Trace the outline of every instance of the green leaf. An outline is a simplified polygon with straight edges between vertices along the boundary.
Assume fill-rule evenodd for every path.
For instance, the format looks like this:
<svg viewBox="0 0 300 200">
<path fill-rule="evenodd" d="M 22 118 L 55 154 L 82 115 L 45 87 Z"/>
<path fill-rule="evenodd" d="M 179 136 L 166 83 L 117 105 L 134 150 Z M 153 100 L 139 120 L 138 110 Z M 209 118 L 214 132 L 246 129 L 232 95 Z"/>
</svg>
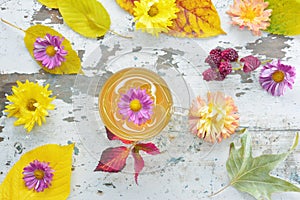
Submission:
<svg viewBox="0 0 300 200">
<path fill-rule="evenodd" d="M 268 0 L 266 1 L 270 3 L 268 8 L 272 9 L 271 22 L 270 26 L 268 27 L 267 31 L 274 34 L 291 35 L 295 35 L 300 34 L 300 0 L 291 0 L 287 1 L 277 0 Z"/>
<path fill-rule="evenodd" d="M 241 139 L 241 145 L 242 145 L 239 149 L 235 147 L 234 143 L 231 143 L 230 148 L 230 154 L 226 164 L 227 171 L 231 180 L 230 184 L 240 191 L 248 193 L 257 199 L 266 199 L 270 200 L 272 193 L 277 192 L 285 192 L 289 191 L 300 192 L 300 188 L 282 179 L 271 176 L 269 173 L 295 149 L 298 143 L 299 134 L 296 135 L 295 141 L 293 145 L 290 150 L 286 153 L 278 154 L 262 155 L 258 157 L 253 158 L 252 155 L 251 142 L 251 138 L 250 134 L 245 134 Z"/>
<path fill-rule="evenodd" d="M 86 37 L 95 38 L 103 36 L 110 28 L 111 20 L 110 22 L 110 17 L 105 8 L 96 0 L 64 0 L 62 1 L 58 1 L 58 6 L 61 13 L 65 22 L 69 26 L 75 31 L 80 34 Z"/>
</svg>

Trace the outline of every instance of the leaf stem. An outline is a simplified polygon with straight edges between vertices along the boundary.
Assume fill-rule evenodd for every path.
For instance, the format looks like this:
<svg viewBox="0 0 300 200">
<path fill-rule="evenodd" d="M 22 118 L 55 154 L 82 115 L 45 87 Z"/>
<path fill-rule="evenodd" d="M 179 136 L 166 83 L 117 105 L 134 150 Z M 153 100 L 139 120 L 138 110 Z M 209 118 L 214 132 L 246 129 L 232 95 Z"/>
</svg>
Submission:
<svg viewBox="0 0 300 200">
<path fill-rule="evenodd" d="M 26 31 L 21 28 L 7 21 L 2 18 L 1 19 L 2 22 L 7 24 L 8 25 L 13 27 L 24 32 Z"/>
<path fill-rule="evenodd" d="M 232 68 L 232 70 L 237 71 L 242 69 L 244 67 L 242 66 L 236 68 Z"/>
<path fill-rule="evenodd" d="M 111 33 L 124 38 L 128 39 L 132 39 L 132 36 L 125 36 L 118 33 L 112 30 L 109 30 L 110 33 L 111 31 Z"/>
<path fill-rule="evenodd" d="M 274 60 L 271 59 L 269 59 L 267 60 L 263 61 L 262 60 L 261 65 L 263 65 L 272 61 Z"/>
<path fill-rule="evenodd" d="M 208 196 L 210 198 L 217 195 L 222 192 L 226 189 L 232 185 L 230 184 L 228 184 L 228 185 L 219 190 L 219 191 Z"/>
</svg>

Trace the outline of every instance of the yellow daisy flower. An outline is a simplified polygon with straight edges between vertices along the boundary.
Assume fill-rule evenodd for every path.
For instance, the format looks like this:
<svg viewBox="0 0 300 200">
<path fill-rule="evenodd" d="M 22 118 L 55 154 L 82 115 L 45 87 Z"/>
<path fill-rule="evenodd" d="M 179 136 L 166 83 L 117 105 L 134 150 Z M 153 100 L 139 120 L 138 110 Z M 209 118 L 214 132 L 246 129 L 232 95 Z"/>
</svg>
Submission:
<svg viewBox="0 0 300 200">
<path fill-rule="evenodd" d="M 13 94 L 8 96 L 7 95 L 7 100 L 11 102 L 11 104 L 7 105 L 5 112 L 7 112 L 9 117 L 14 117 L 18 118 L 14 124 L 16 126 L 24 124 L 24 128 L 30 133 L 36 122 L 40 126 L 46 121 L 45 117 L 49 115 L 47 110 L 53 110 L 56 106 L 50 103 L 56 98 L 54 97 L 50 98 L 49 96 L 52 94 L 52 90 L 48 90 L 49 86 L 48 83 L 45 87 L 41 86 L 37 83 L 29 82 L 27 79 L 25 83 L 17 82 L 17 86 L 13 86 L 12 89 Z"/>
<path fill-rule="evenodd" d="M 162 32 L 166 32 L 170 29 L 168 27 L 172 26 L 173 22 L 172 20 L 176 18 L 177 18 L 176 12 L 180 11 L 179 10 L 176 5 L 175 0 L 142 0 L 140 1 L 135 1 L 134 3 L 136 7 L 132 10 L 134 10 L 134 15 L 136 23 L 136 28 L 145 31 L 154 35 L 158 36 L 158 33 Z"/>
</svg>

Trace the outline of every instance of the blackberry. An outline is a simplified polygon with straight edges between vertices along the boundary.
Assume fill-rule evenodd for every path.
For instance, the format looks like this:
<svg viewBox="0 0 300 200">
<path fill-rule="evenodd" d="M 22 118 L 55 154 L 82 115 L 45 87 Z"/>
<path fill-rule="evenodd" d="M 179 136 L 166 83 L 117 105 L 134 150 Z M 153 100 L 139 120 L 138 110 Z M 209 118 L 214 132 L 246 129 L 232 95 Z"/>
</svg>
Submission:
<svg viewBox="0 0 300 200">
<path fill-rule="evenodd" d="M 202 75 L 204 80 L 209 81 L 217 80 L 215 79 L 219 76 L 216 74 L 220 72 L 216 72 L 214 69 L 210 68 L 206 70 L 202 73 Z"/>
<path fill-rule="evenodd" d="M 232 71 L 232 65 L 227 61 L 223 61 L 220 63 L 219 70 L 220 74 L 224 75 L 225 76 L 231 73 Z"/>
<path fill-rule="evenodd" d="M 220 48 L 214 48 L 216 49 L 212 49 L 210 52 L 210 55 L 216 55 L 220 56 L 222 51 Z"/>
<path fill-rule="evenodd" d="M 216 55 L 212 54 L 213 55 L 209 55 L 205 60 L 205 62 L 209 64 L 212 68 L 218 68 L 221 62 L 221 58 L 222 60 L 221 56 Z"/>
<path fill-rule="evenodd" d="M 234 62 L 237 61 L 238 57 L 239 57 L 237 51 L 232 48 L 228 48 L 224 50 L 221 53 L 221 58 L 226 61 Z"/>
</svg>

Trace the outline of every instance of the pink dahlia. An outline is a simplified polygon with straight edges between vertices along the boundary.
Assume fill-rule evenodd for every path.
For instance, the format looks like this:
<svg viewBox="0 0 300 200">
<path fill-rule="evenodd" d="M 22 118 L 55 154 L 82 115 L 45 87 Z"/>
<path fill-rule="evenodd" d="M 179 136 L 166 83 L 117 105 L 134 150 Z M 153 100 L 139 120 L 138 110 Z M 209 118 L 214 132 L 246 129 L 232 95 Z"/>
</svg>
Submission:
<svg viewBox="0 0 300 200">
<path fill-rule="evenodd" d="M 130 88 L 127 92 L 126 94 L 122 94 L 122 96 L 118 104 L 119 109 L 119 113 L 125 118 L 134 123 L 138 125 L 142 125 L 143 124 L 150 119 L 153 112 L 152 110 L 153 108 L 153 100 L 152 100 L 150 95 L 148 95 L 145 89 L 134 88 Z"/>
<path fill-rule="evenodd" d="M 262 87 L 268 92 L 274 96 L 279 96 L 283 95 L 286 90 L 287 86 L 291 89 L 292 89 L 296 75 L 296 71 L 295 67 L 294 67 L 282 64 L 279 59 L 277 62 L 275 61 L 268 63 L 262 69 L 260 73 L 259 81 Z"/>
<path fill-rule="evenodd" d="M 239 124 L 239 115 L 237 114 L 238 110 L 232 98 L 226 96 L 221 92 L 214 93 L 207 93 L 207 103 L 199 96 L 194 100 L 190 109 L 189 116 L 189 123 L 190 131 L 197 136 L 205 141 L 213 143 L 222 141 L 222 139 L 229 138 L 232 133 L 233 135 L 235 131 Z"/>
<path fill-rule="evenodd" d="M 42 38 L 38 37 L 35 42 L 34 45 L 34 57 L 37 61 L 41 61 L 42 65 L 48 68 L 49 69 L 53 69 L 57 67 L 61 66 L 62 62 L 66 61 L 65 56 L 66 56 L 68 51 L 64 50 L 64 46 L 61 45 L 64 38 L 60 38 L 59 36 L 53 36 L 49 34 L 46 34 L 45 38 Z"/>
<path fill-rule="evenodd" d="M 49 163 L 45 162 L 41 162 L 37 160 L 35 160 L 28 165 L 28 166 L 23 169 L 24 170 L 23 173 L 24 177 L 23 178 L 25 182 L 26 187 L 29 189 L 33 189 L 38 192 L 42 192 L 45 190 L 43 189 L 49 188 L 53 179 L 53 174 L 54 170 L 49 166 Z"/>
<path fill-rule="evenodd" d="M 271 9 L 264 10 L 268 7 L 269 3 L 268 2 L 264 2 L 264 0 L 234 0 L 234 4 L 230 6 L 230 10 L 226 12 L 232 19 L 232 24 L 235 25 L 239 25 L 242 30 L 244 27 L 248 27 L 248 29 L 252 31 L 254 35 L 261 35 L 261 31 L 259 30 L 265 30 L 270 24 L 270 18 L 272 11 Z"/>
</svg>

